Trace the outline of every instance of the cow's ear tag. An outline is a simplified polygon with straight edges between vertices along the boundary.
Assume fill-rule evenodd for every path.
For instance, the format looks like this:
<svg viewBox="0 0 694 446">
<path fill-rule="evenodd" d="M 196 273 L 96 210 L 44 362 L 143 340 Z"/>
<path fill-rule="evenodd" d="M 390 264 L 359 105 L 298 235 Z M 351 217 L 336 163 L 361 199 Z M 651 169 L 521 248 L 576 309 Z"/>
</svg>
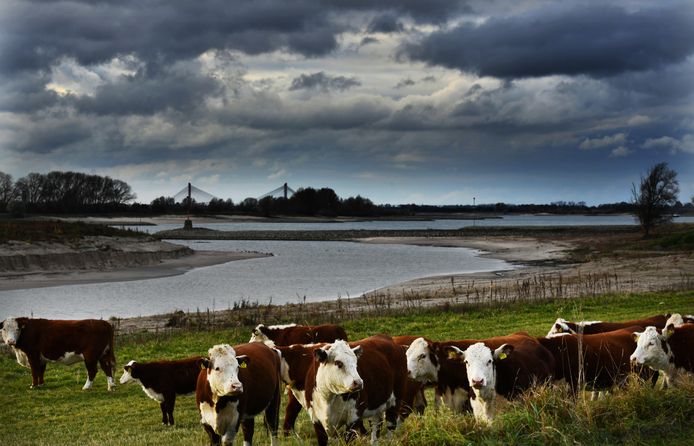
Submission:
<svg viewBox="0 0 694 446">
<path fill-rule="evenodd" d="M 457 354 L 456 352 L 451 350 L 450 352 L 449 350 L 448 357 L 450 359 L 455 359 L 457 358 Z"/>
<path fill-rule="evenodd" d="M 241 368 L 245 368 L 243 369 L 247 368 L 247 364 L 246 362 L 242 362 L 239 366 Z"/>
<path fill-rule="evenodd" d="M 499 359 L 502 360 L 506 359 L 507 358 L 507 354 L 502 352 L 502 353 L 499 354 Z"/>
<path fill-rule="evenodd" d="M 200 364 L 200 368 L 201 370 L 205 370 L 206 368 L 205 364 L 201 362 Z"/>
</svg>

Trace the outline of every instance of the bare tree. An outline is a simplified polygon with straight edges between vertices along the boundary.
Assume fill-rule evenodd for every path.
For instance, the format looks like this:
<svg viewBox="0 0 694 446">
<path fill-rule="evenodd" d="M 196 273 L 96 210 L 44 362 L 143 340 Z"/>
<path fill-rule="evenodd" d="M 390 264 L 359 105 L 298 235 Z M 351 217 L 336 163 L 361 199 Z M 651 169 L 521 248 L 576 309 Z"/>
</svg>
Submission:
<svg viewBox="0 0 694 446">
<path fill-rule="evenodd" d="M 14 198 L 14 186 L 13 181 L 11 175 L 0 171 L 0 211 L 4 210 L 6 205 Z"/>
<path fill-rule="evenodd" d="M 645 236 L 649 235 L 651 230 L 657 225 L 666 223 L 671 221 L 672 215 L 668 208 L 675 204 L 679 191 L 679 187 L 677 179 L 677 172 L 669 168 L 666 162 L 662 162 L 657 164 L 650 169 L 645 177 L 642 176 L 638 187 L 632 183 L 632 203 L 636 206 L 635 214 L 644 230 Z"/>
</svg>

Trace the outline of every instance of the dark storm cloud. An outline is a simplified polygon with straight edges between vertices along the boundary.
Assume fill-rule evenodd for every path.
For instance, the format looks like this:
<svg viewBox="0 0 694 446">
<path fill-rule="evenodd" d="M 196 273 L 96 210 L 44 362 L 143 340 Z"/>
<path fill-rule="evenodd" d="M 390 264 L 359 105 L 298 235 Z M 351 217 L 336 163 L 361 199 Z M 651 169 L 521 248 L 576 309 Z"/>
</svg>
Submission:
<svg viewBox="0 0 694 446">
<path fill-rule="evenodd" d="M 403 31 L 404 27 L 397 16 L 393 14 L 388 13 L 386 14 L 382 14 L 374 18 L 368 26 L 366 30 L 370 33 L 394 33 Z"/>
<path fill-rule="evenodd" d="M 117 0 L 94 2 L 45 2 L 26 0 L 8 0 L 0 15 L 2 69 L 9 72 L 46 69 L 62 58 L 74 58 L 81 65 L 86 66 L 106 62 L 117 56 L 132 55 L 147 63 L 169 63 L 192 58 L 210 49 L 234 49 L 250 55 L 285 50 L 310 57 L 324 55 L 337 48 L 337 36 L 348 28 L 338 20 L 341 13 L 353 11 L 376 14 L 397 20 L 396 14 L 405 14 L 419 22 L 445 21 L 451 15 L 466 9 L 464 2 L 406 0 L 335 0 L 326 2 L 318 0 L 256 0 L 252 1 L 204 0 L 193 2 L 172 2 L 168 0 Z"/>
<path fill-rule="evenodd" d="M 588 7 L 569 9 L 565 8 L 541 9 L 523 15 L 501 18 L 493 17 L 479 25 L 464 24 L 451 30 L 435 32 L 417 43 L 410 43 L 400 49 L 399 55 L 427 63 L 498 78 L 520 78 L 562 74 L 600 77 L 617 75 L 625 72 L 657 69 L 668 64 L 681 62 L 694 52 L 694 9 L 689 2 L 678 8 L 649 9 L 630 12 L 619 8 L 597 4 Z"/>
<path fill-rule="evenodd" d="M 148 76 L 141 72 L 133 76 L 123 76 L 120 81 L 99 86 L 93 96 L 84 96 L 76 99 L 75 104 L 81 112 L 102 115 L 148 115 L 169 109 L 190 113 L 210 95 L 221 95 L 222 87 L 211 77 L 198 75 L 182 72 L 170 72 L 166 71 L 154 77 Z"/>
<path fill-rule="evenodd" d="M 12 78 L 0 76 L 0 111 L 4 111 L 20 113 L 27 113 L 31 112 L 55 105 L 58 101 L 58 95 L 54 92 L 43 88 L 48 81 L 48 77 L 44 74 L 40 73 L 38 74 L 26 74 L 25 76 Z"/>
<path fill-rule="evenodd" d="M 290 91 L 306 89 L 313 89 L 323 91 L 332 91 L 330 90 L 343 91 L 355 87 L 360 86 L 361 82 L 357 79 L 353 77 L 335 76 L 326 75 L 323 71 L 310 74 L 303 74 L 292 80 L 292 83 L 289 89 Z"/>
</svg>

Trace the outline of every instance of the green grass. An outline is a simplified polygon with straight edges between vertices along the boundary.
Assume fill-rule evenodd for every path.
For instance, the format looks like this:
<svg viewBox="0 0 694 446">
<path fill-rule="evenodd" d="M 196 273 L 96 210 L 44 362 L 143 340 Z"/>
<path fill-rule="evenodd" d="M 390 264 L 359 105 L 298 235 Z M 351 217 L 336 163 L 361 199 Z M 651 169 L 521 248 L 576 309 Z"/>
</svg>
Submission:
<svg viewBox="0 0 694 446">
<path fill-rule="evenodd" d="M 444 410 L 436 413 L 430 408 L 424 416 L 411 416 L 396 433 L 392 441 L 382 440 L 381 444 L 433 445 L 488 444 L 690 444 L 694 434 L 694 385 L 664 392 L 634 382 L 627 391 L 618 391 L 601 401 L 574 400 L 562 389 L 555 387 L 543 388 L 509 405 L 491 427 L 479 427 L 471 415 L 454 415 Z M 207 438 L 201 427 L 193 396 L 178 397 L 175 411 L 176 427 L 161 426 L 158 404 L 146 397 L 138 385 L 120 386 L 112 393 L 107 393 L 104 373 L 99 373 L 91 391 L 80 391 L 87 376 L 84 367 L 49 364 L 46 374 L 46 386 L 38 390 L 27 389 L 31 379 L 29 370 L 18 366 L 8 351 L 0 355 L 0 382 L 4 383 L 0 397 L 0 445 L 60 445 L 65 444 L 98 445 L 177 445 L 206 444 Z M 394 334 L 421 334 L 437 340 L 500 335 L 524 329 L 534 335 L 545 335 L 555 318 L 618 320 L 669 312 L 694 313 L 694 290 L 689 292 L 615 295 L 587 299 L 511 305 L 460 312 L 420 309 L 414 314 L 390 317 L 368 317 L 343 324 L 353 340 L 383 332 Z M 132 359 L 177 358 L 204 353 L 216 343 L 239 343 L 248 341 L 250 326 L 215 331 L 142 333 L 117 338 L 118 378 L 123 364 Z M 282 444 L 314 444 L 314 434 L 306 413 L 302 412 L 298 425 L 298 437 L 292 437 Z M 268 439 L 259 416 L 256 423 L 256 444 L 266 444 Z M 355 444 L 367 445 L 368 439 L 359 439 Z M 242 444 L 240 434 L 235 444 Z"/>
</svg>

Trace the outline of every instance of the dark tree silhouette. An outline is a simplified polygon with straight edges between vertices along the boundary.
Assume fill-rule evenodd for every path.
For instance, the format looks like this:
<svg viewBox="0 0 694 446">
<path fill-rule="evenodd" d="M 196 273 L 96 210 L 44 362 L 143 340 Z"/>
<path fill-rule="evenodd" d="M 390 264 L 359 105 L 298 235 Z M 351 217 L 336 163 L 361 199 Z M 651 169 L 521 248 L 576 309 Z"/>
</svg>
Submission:
<svg viewBox="0 0 694 446">
<path fill-rule="evenodd" d="M 662 162 L 657 164 L 650 169 L 645 177 L 641 177 L 639 187 L 632 183 L 632 201 L 635 206 L 635 214 L 644 231 L 646 237 L 654 227 L 671 221 L 672 215 L 668 209 L 676 203 L 679 191 L 679 187 L 677 179 L 677 172 L 669 168 L 666 162 Z"/>
</svg>

